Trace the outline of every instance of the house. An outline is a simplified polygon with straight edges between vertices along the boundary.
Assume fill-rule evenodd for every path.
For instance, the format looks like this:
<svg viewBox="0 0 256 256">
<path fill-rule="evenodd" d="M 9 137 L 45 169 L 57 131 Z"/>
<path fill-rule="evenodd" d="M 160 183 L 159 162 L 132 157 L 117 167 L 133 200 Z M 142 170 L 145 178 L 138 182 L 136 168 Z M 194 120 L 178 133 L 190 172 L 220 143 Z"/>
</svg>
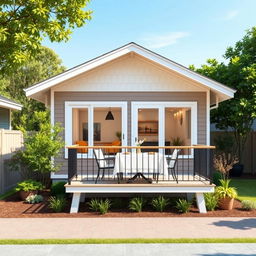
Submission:
<svg viewBox="0 0 256 256">
<path fill-rule="evenodd" d="M 14 110 L 21 110 L 22 106 L 14 101 L 0 95 L 0 129 L 4 129 L 11 130 L 11 111 Z"/>
<path fill-rule="evenodd" d="M 22 147 L 23 143 L 23 135 L 21 131 L 12 130 L 11 123 L 11 112 L 14 110 L 21 110 L 22 106 L 14 101 L 0 95 L 0 194 L 4 193 L 14 187 L 20 180 L 20 175 L 17 171 L 15 172 L 11 171 L 8 163 L 16 150 L 18 150 Z"/>
<path fill-rule="evenodd" d="M 236 91 L 226 86 L 192 71 L 135 43 L 130 43 L 82 64 L 30 87 L 25 90 L 27 96 L 44 103 L 51 109 L 51 124 L 60 123 L 64 128 L 62 135 L 67 146 L 77 145 L 63 149 L 62 158 L 55 159 L 55 163 L 62 163 L 61 170 L 57 173 L 52 174 L 52 179 L 69 179 L 69 183 L 66 188 L 67 192 L 73 193 L 71 212 L 77 212 L 79 203 L 85 193 L 161 193 L 165 192 L 170 193 L 178 192 L 189 193 L 196 193 L 200 211 L 205 212 L 204 200 L 202 196 L 204 192 L 213 192 L 213 186 L 210 181 L 208 154 L 210 149 L 210 107 L 220 102 L 232 98 Z M 134 168 L 149 179 L 155 179 L 152 184 L 141 184 L 119 183 L 119 178 L 137 178 L 137 176 L 128 176 L 128 165 L 131 173 Z M 108 169 L 108 176 L 104 173 L 106 168 L 111 166 L 108 162 L 111 157 L 115 157 L 114 169 L 115 178 L 112 170 Z M 137 148 L 139 140 L 144 140 L 141 149 Z M 159 165 L 156 173 L 154 163 Z M 123 168 L 120 174 L 117 168 Z M 163 172 L 159 172 L 160 164 Z M 209 181 L 202 184 L 202 180 Z M 147 174 L 144 172 L 147 165 Z M 94 152 L 100 153 L 98 157 Z M 162 173 L 167 173 L 167 178 Z M 140 160 L 142 156 L 146 158 Z"/>
</svg>

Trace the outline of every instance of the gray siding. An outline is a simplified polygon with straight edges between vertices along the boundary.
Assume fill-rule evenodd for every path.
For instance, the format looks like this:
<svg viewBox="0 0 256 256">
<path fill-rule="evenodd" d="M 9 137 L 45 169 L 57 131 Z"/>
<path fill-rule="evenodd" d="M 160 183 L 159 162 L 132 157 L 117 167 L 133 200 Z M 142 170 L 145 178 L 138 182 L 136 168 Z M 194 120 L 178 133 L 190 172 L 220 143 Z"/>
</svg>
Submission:
<svg viewBox="0 0 256 256">
<path fill-rule="evenodd" d="M 0 108 L 0 129 L 9 129 L 10 119 L 10 110 L 5 108 Z"/>
<path fill-rule="evenodd" d="M 131 102 L 134 101 L 173 101 L 196 101 L 198 104 L 198 144 L 206 144 L 206 92 L 55 92 L 54 97 L 54 112 L 55 122 L 59 123 L 65 128 L 65 101 L 126 101 L 128 104 L 128 139 L 132 136 L 131 135 Z M 63 164 L 59 173 L 63 174 L 67 173 L 67 160 L 64 159 L 64 150 L 63 148 L 62 157 L 56 160 L 57 163 Z M 62 135 L 65 140 L 63 130 Z M 128 140 L 128 144 L 131 142 Z"/>
</svg>

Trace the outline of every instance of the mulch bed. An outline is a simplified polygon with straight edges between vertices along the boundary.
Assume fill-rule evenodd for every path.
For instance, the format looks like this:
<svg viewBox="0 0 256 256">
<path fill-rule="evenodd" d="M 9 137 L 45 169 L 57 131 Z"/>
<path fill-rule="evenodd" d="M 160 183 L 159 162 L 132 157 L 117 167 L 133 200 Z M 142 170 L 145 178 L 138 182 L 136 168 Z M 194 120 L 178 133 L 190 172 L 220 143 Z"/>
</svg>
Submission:
<svg viewBox="0 0 256 256">
<path fill-rule="evenodd" d="M 111 209 L 107 214 L 103 215 L 90 211 L 88 207 L 87 203 L 80 203 L 79 213 L 75 214 L 70 214 L 69 212 L 71 201 L 70 197 L 68 200 L 68 203 L 63 213 L 54 213 L 50 208 L 49 210 L 47 200 L 50 195 L 48 191 L 44 191 L 42 194 L 44 198 L 44 202 L 37 204 L 28 204 L 24 202 L 20 201 L 19 196 L 17 193 L 11 196 L 4 200 L 0 200 L 0 218 L 41 218 L 64 217 L 94 218 L 123 217 L 256 217 L 256 210 L 252 211 L 246 211 L 242 210 L 240 201 L 236 200 L 234 205 L 234 209 L 230 211 L 218 209 L 212 212 L 209 212 L 205 214 L 199 214 L 197 207 L 192 207 L 189 213 L 184 214 L 178 213 L 174 207 L 170 208 L 170 206 L 164 213 L 152 211 L 149 206 L 144 209 L 143 212 L 138 213 L 129 211 L 128 207 L 122 208 Z"/>
</svg>

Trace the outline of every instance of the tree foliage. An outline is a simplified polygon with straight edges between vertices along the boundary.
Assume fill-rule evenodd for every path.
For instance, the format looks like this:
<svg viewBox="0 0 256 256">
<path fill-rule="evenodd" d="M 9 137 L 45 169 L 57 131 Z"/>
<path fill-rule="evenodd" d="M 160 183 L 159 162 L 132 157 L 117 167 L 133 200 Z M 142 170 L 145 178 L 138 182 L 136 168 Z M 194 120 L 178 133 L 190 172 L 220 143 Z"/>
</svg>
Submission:
<svg viewBox="0 0 256 256">
<path fill-rule="evenodd" d="M 25 166 L 28 172 L 30 177 L 36 177 L 38 181 L 39 179 L 44 185 L 48 185 L 49 178 L 50 172 L 54 172 L 58 171 L 59 167 L 56 163 L 53 165 L 52 161 L 52 157 L 56 157 L 59 156 L 60 150 L 63 148 L 64 144 L 62 137 L 58 135 L 64 129 L 58 125 L 52 126 L 47 120 L 47 112 L 35 112 L 35 117 L 39 122 L 39 127 L 38 131 L 33 133 L 23 130 L 24 136 L 24 149 L 17 152 L 14 156 L 13 161 L 16 164 L 21 164 L 21 166 Z"/>
<path fill-rule="evenodd" d="M 216 127 L 220 129 L 226 130 L 230 128 L 234 131 L 234 133 L 236 144 L 236 151 L 241 161 L 241 158 L 245 143 L 252 126 L 253 121 L 256 117 L 256 27 L 251 28 L 253 29 L 248 30 L 245 36 L 236 43 L 234 47 L 228 47 L 224 55 L 226 62 L 219 63 L 217 60 L 213 59 L 208 60 L 206 64 L 197 69 L 193 66 L 190 67 L 198 72 L 218 81 L 237 90 L 236 91 L 234 98 L 227 101 L 222 102 L 217 109 L 211 111 L 211 122 L 216 123 Z"/>
<path fill-rule="evenodd" d="M 84 9 L 91 0 L 46 0 L 2 0 L 0 7 L 0 51 L 1 55 L 0 64 L 0 71 L 5 72 L 5 73 L 11 71 L 15 66 L 19 66 L 27 61 L 39 51 L 43 38 L 48 38 L 52 42 L 67 41 L 74 28 L 83 26 L 88 21 L 91 19 L 91 11 L 85 10 Z"/>
<path fill-rule="evenodd" d="M 20 129 L 22 128 L 29 131 L 38 130 L 39 126 L 39 122 L 33 117 L 35 111 L 46 111 L 45 105 L 35 100 L 29 98 L 25 94 L 24 89 L 38 82 L 48 78 L 57 74 L 64 71 L 66 67 L 62 66 L 62 61 L 54 51 L 48 48 L 44 47 L 40 47 L 40 50 L 37 55 L 24 63 L 24 64 L 17 69 L 15 73 L 9 73 L 4 75 L 0 81 L 0 94 L 17 101 L 21 103 L 23 107 L 21 111 L 17 111 L 12 113 L 12 127 L 15 129 Z"/>
</svg>

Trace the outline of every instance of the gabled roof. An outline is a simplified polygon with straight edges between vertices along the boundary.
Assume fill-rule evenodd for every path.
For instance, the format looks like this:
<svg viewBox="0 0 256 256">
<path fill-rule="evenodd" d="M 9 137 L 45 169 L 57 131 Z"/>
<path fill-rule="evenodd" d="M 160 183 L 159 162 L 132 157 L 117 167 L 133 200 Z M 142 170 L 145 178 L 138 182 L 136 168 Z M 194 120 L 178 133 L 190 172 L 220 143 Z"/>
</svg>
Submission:
<svg viewBox="0 0 256 256">
<path fill-rule="evenodd" d="M 6 108 L 14 110 L 20 110 L 22 109 L 22 105 L 21 105 L 16 102 L 5 97 L 0 95 L 0 107 Z"/>
<path fill-rule="evenodd" d="M 112 51 L 90 60 L 84 63 L 74 67 L 59 74 L 25 89 L 26 96 L 32 96 L 32 95 L 48 89 L 68 79 L 70 79 L 97 67 L 127 54 L 133 52 L 146 58 L 167 68 L 199 83 L 207 87 L 212 90 L 221 94 L 225 96 L 225 99 L 231 98 L 234 96 L 235 90 L 220 83 L 191 70 L 167 58 L 145 48 L 133 42 L 131 42 L 123 46 Z"/>
</svg>

